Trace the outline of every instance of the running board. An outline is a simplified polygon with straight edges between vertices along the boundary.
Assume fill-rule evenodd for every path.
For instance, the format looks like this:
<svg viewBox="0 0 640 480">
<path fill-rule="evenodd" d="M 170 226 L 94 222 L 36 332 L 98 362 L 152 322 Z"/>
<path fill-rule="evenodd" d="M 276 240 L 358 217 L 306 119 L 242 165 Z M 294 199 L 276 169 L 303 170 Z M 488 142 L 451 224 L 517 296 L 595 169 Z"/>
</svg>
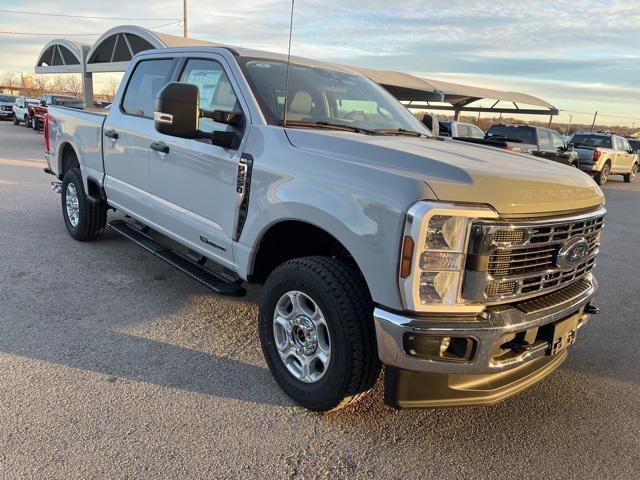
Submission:
<svg viewBox="0 0 640 480">
<path fill-rule="evenodd" d="M 122 220 L 114 220 L 109 223 L 109 227 L 151 253 L 175 267 L 195 280 L 219 294 L 230 296 L 244 296 L 247 292 L 240 285 L 201 265 L 178 252 L 162 244 L 129 223 Z"/>
</svg>

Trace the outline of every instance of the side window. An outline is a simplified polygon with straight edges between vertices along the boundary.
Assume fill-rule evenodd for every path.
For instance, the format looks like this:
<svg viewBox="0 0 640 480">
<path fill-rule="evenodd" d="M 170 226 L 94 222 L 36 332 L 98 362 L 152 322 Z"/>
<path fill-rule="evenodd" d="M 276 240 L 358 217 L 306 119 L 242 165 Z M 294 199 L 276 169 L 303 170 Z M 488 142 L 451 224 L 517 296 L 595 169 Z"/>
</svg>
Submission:
<svg viewBox="0 0 640 480">
<path fill-rule="evenodd" d="M 544 151 L 548 151 L 553 149 L 551 141 L 549 132 L 544 130 L 538 130 L 538 140 L 539 150 Z"/>
<path fill-rule="evenodd" d="M 553 147 L 558 150 L 563 149 L 565 148 L 565 144 L 561 137 L 556 133 L 555 132 L 551 132 L 551 136 L 553 144 Z"/>
<path fill-rule="evenodd" d="M 480 128 L 473 126 L 470 128 L 472 138 L 484 139 L 484 134 Z"/>
<path fill-rule="evenodd" d="M 467 138 L 470 136 L 469 129 L 467 125 L 458 124 L 457 127 L 457 136 L 461 138 Z"/>
<path fill-rule="evenodd" d="M 155 101 L 157 94 L 168 82 L 173 69 L 173 59 L 143 60 L 136 67 L 127 86 L 122 103 L 122 108 L 126 114 L 153 119 Z"/>
<path fill-rule="evenodd" d="M 622 145 L 621 139 L 617 137 L 613 137 L 613 148 L 616 150 L 623 150 Z"/>
<path fill-rule="evenodd" d="M 631 148 L 627 140 L 625 139 L 620 139 L 622 143 L 622 147 L 621 149 L 625 151 L 629 151 Z"/>
<path fill-rule="evenodd" d="M 180 82 L 188 83 L 196 85 L 199 89 L 200 103 L 201 109 L 211 111 L 217 110 L 242 112 L 237 97 L 227 75 L 219 62 L 213 60 L 193 59 L 189 59 L 180 77 Z M 200 121 L 200 130 L 207 133 L 215 131 L 226 131 L 230 126 L 218 123 L 208 118 L 202 118 Z"/>
</svg>

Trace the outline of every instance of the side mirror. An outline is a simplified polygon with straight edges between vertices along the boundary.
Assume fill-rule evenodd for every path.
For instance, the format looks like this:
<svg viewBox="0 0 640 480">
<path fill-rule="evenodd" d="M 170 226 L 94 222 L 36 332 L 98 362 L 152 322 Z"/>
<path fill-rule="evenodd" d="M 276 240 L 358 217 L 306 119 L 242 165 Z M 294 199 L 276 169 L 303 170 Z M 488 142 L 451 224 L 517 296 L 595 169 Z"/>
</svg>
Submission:
<svg viewBox="0 0 640 480">
<path fill-rule="evenodd" d="M 634 152 L 634 150 L 630 148 L 630 149 L 627 150 L 627 151 L 629 154 L 633 154 Z"/>
<path fill-rule="evenodd" d="M 156 131 L 167 135 L 185 138 L 196 138 L 198 135 L 199 117 L 199 91 L 197 86 L 191 84 L 175 82 L 170 82 L 161 89 L 156 99 L 154 117 Z"/>
<path fill-rule="evenodd" d="M 46 107 L 47 105 L 45 100 L 40 100 L 40 106 Z"/>
</svg>

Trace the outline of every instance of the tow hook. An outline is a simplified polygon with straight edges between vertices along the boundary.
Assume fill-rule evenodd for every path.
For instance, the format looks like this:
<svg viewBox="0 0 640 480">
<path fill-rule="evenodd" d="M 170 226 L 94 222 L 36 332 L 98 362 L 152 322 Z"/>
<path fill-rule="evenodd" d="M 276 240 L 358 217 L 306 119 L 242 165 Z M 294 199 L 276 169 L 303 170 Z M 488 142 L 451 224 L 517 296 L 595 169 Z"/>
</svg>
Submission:
<svg viewBox="0 0 640 480">
<path fill-rule="evenodd" d="M 61 193 L 62 189 L 62 182 L 58 181 L 52 181 L 51 183 L 51 187 L 53 191 L 57 193 Z"/>
<path fill-rule="evenodd" d="M 587 304 L 584 309 L 584 313 L 589 314 L 596 315 L 600 313 L 600 311 L 599 307 L 596 306 L 591 304 Z"/>
</svg>

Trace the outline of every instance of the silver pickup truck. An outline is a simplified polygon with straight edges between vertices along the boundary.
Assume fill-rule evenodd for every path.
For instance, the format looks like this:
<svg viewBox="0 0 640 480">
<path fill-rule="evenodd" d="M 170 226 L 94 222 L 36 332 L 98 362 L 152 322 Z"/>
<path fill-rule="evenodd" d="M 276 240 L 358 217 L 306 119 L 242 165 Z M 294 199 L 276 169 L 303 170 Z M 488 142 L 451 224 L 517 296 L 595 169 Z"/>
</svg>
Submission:
<svg viewBox="0 0 640 480">
<path fill-rule="evenodd" d="M 57 177 L 52 186 L 61 193 L 62 217 L 71 236 L 80 241 L 94 240 L 107 226 L 107 210 L 119 211 L 108 226 L 218 293 L 242 296 L 245 281 L 263 284 L 259 313 L 259 334 L 266 362 L 280 387 L 299 404 L 316 411 L 333 410 L 352 403 L 373 387 L 381 367 L 385 365 L 385 402 L 394 407 L 432 407 L 496 402 L 534 384 L 561 364 L 579 329 L 598 308 L 592 303 L 598 286 L 593 273 L 605 211 L 603 193 L 586 173 L 544 159 L 526 158 L 489 147 L 439 141 L 384 89 L 346 67 L 293 57 L 289 69 L 284 55 L 214 46 L 145 51 L 132 60 L 108 114 L 51 106 L 45 126 L 47 171 Z"/>
</svg>

